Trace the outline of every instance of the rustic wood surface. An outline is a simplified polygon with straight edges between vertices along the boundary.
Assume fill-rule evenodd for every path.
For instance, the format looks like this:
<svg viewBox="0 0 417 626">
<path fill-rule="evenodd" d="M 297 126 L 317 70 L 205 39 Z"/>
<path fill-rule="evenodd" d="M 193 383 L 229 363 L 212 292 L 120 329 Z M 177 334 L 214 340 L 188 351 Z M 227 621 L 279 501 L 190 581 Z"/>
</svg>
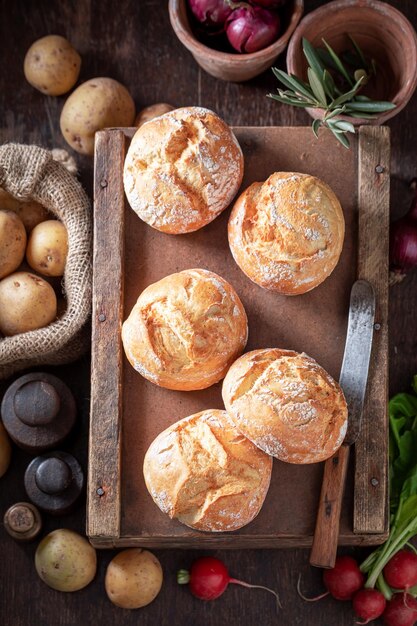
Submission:
<svg viewBox="0 0 417 626">
<path fill-rule="evenodd" d="M 130 88 L 138 108 L 159 101 L 167 101 L 177 106 L 199 104 L 213 108 L 232 125 L 306 125 L 310 120 L 304 112 L 282 106 L 265 98 L 265 94 L 276 86 L 269 71 L 246 84 L 222 83 L 204 74 L 171 32 L 165 3 L 154 0 L 126 0 L 116 3 L 105 0 L 0 0 L 0 141 L 34 142 L 46 147 L 66 147 L 59 130 L 59 116 L 65 97 L 47 98 L 25 83 L 22 70 L 25 51 L 34 40 L 48 33 L 67 35 L 81 53 L 83 60 L 80 80 L 107 75 L 120 80 Z M 37 577 L 32 563 L 37 541 L 24 545 L 15 542 L 0 527 L 0 623 L 5 626 L 45 626 L 104 625 L 206 625 L 239 624 L 243 626 L 278 624 L 282 626 L 347 626 L 353 623 L 350 605 L 326 598 L 315 605 L 305 604 L 296 594 L 297 573 L 303 576 L 303 591 L 312 595 L 322 590 L 321 573 L 308 565 L 308 550 L 285 550 L 214 551 L 213 555 L 221 556 L 234 576 L 279 589 L 283 606 L 277 618 L 273 599 L 259 589 L 251 591 L 231 586 L 221 598 L 212 603 L 204 603 L 193 598 L 187 588 L 178 588 L 175 582 L 176 568 L 189 566 L 194 558 L 203 553 L 179 550 L 157 551 L 165 572 L 164 586 L 156 602 L 141 610 L 130 612 L 116 608 L 106 598 L 103 586 L 105 569 L 115 551 L 99 552 L 97 577 L 89 587 L 72 595 L 51 591 Z M 416 294 L 417 272 L 390 290 L 390 393 L 405 390 L 417 368 Z M 391 218 L 398 217 L 407 210 L 411 197 L 409 182 L 417 173 L 416 147 L 417 143 L 417 94 L 407 108 L 390 122 L 392 143 L 391 180 Z M 90 394 L 89 381 L 89 357 L 84 357 L 77 364 L 45 369 L 63 378 L 75 394 L 79 411 L 78 423 L 64 449 L 74 454 L 86 470 Z M 0 483 L 1 515 L 14 502 L 25 500 L 23 474 L 32 456 L 15 448 L 11 467 Z M 73 514 L 60 518 L 44 517 L 44 532 L 59 527 L 68 527 L 83 532 L 85 527 L 85 508 L 82 504 Z M 91 197 L 93 183 L 91 158 L 77 157 L 82 181 Z M 414 0 L 389 0 L 399 9 L 417 26 L 417 5 Z M 319 0 L 305 0 L 305 10 L 309 11 L 325 2 Z M 361 556 L 364 550 L 344 548 L 343 552 Z M 285 67 L 282 56 L 278 66 Z"/>
</svg>

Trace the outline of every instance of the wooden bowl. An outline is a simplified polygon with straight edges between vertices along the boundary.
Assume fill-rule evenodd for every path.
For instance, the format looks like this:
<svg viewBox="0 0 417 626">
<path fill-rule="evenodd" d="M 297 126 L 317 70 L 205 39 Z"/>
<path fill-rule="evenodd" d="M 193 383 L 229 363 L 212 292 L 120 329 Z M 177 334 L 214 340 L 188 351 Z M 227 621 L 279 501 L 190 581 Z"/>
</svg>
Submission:
<svg viewBox="0 0 417 626">
<path fill-rule="evenodd" d="M 345 116 L 339 116 L 350 121 L 355 125 L 368 124 L 381 124 L 399 113 L 407 104 L 414 92 L 417 85 L 417 35 L 411 24 L 401 12 L 389 4 L 375 0 L 334 0 L 305 16 L 296 29 L 289 44 L 287 54 L 287 69 L 289 73 L 305 79 L 307 71 L 307 62 L 302 50 L 302 38 L 306 38 L 314 46 L 321 46 L 323 37 L 338 54 L 353 46 L 346 34 L 354 37 L 366 56 L 375 59 L 377 66 L 376 79 L 371 81 L 364 89 L 364 93 L 373 99 L 390 101 L 397 105 L 394 109 L 381 113 L 372 120 Z M 307 107 L 306 111 L 315 119 L 323 118 L 323 109 Z"/>
<path fill-rule="evenodd" d="M 285 48 L 303 13 L 304 0 L 290 0 L 283 10 L 284 17 L 283 22 L 285 30 L 277 40 L 269 46 L 255 53 L 230 53 L 214 49 L 205 45 L 196 38 L 189 21 L 186 0 L 169 0 L 169 12 L 171 24 L 177 36 L 182 43 L 191 53 L 199 65 L 209 74 L 222 80 L 237 82 L 245 81 L 250 79 L 269 68 L 278 56 Z"/>
</svg>

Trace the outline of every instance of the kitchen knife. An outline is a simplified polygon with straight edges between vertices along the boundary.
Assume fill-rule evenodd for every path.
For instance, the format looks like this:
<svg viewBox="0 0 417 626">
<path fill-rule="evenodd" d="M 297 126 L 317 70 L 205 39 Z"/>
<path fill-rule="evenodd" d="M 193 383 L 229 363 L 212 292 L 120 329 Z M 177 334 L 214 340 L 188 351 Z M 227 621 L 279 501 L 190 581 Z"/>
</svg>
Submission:
<svg viewBox="0 0 417 626">
<path fill-rule="evenodd" d="M 375 295 L 371 284 L 364 280 L 358 280 L 353 285 L 351 292 L 348 325 L 345 347 L 339 382 L 346 399 L 348 410 L 348 425 L 343 444 L 336 453 L 325 462 L 322 486 L 310 561 L 311 565 L 323 568 L 334 568 L 336 556 L 339 531 L 340 515 L 349 457 L 350 447 L 359 437 L 370 360 L 374 328 L 375 306 Z"/>
</svg>

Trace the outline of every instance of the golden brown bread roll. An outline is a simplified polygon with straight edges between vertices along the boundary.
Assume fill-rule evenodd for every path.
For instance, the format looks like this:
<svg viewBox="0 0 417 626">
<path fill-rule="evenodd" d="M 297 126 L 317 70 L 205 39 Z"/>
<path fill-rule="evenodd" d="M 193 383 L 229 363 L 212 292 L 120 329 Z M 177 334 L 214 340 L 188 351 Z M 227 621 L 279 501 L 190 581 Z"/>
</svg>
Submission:
<svg viewBox="0 0 417 626">
<path fill-rule="evenodd" d="M 272 459 L 240 434 L 225 411 L 211 409 L 192 415 L 177 422 L 158 435 L 146 453 L 144 461 L 144 477 L 147 488 L 154 501 L 163 512 L 192 528 L 203 531 L 233 531 L 249 523 L 259 513 L 269 487 L 272 468 Z"/>
<path fill-rule="evenodd" d="M 314 288 L 327 278 L 336 266 L 342 250 L 344 235 L 344 216 L 339 201 L 328 185 L 314 176 L 289 172 L 275 172 L 263 183 L 255 182 L 240 195 L 231 212 L 228 228 L 230 249 L 237 264 L 250 279 L 262 287 L 288 295 L 302 294 Z"/>
<path fill-rule="evenodd" d="M 200 269 L 191 269 L 170 275 L 147 287 L 140 295 L 122 329 L 122 339 L 126 355 L 133 367 L 148 380 L 166 388 L 186 391 L 206 388 L 222 379 L 231 363 L 240 355 L 246 345 L 248 330 L 246 313 L 238 296 L 231 285 L 215 273 Z"/>
<path fill-rule="evenodd" d="M 151 120 L 140 127 L 133 138 L 126 157 L 124 169 L 124 189 L 130 205 L 140 218 L 156 229 L 171 234 L 185 233 L 197 230 L 210 222 L 229 205 L 239 188 L 243 174 L 243 157 L 241 149 L 230 127 L 213 112 L 200 107 L 187 107 L 174 110 Z"/>
<path fill-rule="evenodd" d="M 238 429 L 254 443 L 267 453 L 283 461 L 300 464 L 319 462 L 331 456 L 342 444 L 347 428 L 347 405 L 341 388 L 318 363 L 306 355 L 287 350 L 273 349 L 263 349 L 246 353 L 231 366 L 223 382 L 222 394 L 226 409 Z"/>
</svg>

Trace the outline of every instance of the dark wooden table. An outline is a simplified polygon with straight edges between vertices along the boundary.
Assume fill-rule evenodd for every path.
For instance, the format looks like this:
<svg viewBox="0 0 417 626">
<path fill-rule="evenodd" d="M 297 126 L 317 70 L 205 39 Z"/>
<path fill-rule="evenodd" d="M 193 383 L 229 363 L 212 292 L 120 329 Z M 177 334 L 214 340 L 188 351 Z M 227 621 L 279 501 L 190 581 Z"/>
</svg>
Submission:
<svg viewBox="0 0 417 626">
<path fill-rule="evenodd" d="M 276 86 L 270 71 L 245 84 L 224 83 L 204 74 L 175 37 L 168 21 L 167 2 L 156 0 L 61 0 L 0 0 L 0 142 L 36 143 L 49 148 L 66 146 L 59 129 L 59 116 L 65 97 L 47 97 L 31 88 L 23 77 L 23 58 L 30 44 L 39 37 L 52 33 L 66 36 L 82 55 L 81 81 L 100 76 L 111 76 L 130 88 L 138 109 L 154 102 L 165 101 L 177 106 L 198 104 L 214 109 L 229 123 L 235 125 L 306 125 L 311 119 L 304 112 L 280 105 L 266 98 L 265 94 Z M 99 551 L 97 577 L 89 587 L 72 595 L 51 590 L 42 583 L 35 572 L 33 560 L 37 542 L 26 545 L 15 543 L 0 526 L 0 625 L 7 626 L 137 625 L 223 625 L 260 626 L 274 623 L 284 625 L 348 626 L 354 621 L 349 603 L 338 603 L 327 598 L 314 605 L 304 603 L 296 593 L 297 575 L 302 573 L 305 592 L 315 594 L 322 590 L 320 571 L 308 567 L 308 550 L 261 550 L 216 552 L 226 563 L 233 576 L 275 588 L 280 591 L 283 607 L 277 618 L 273 599 L 265 592 L 232 587 L 216 602 L 204 603 L 193 598 L 187 588 L 179 588 L 175 581 L 176 569 L 188 566 L 200 552 L 156 551 L 164 570 L 165 579 L 161 593 L 152 605 L 137 611 L 121 610 L 112 605 L 105 595 L 103 582 L 106 566 L 115 552 Z M 415 310 L 417 287 L 416 272 L 390 291 L 390 393 L 406 389 L 417 370 L 417 330 Z M 393 218 L 405 212 L 411 197 L 409 182 L 417 173 L 417 93 L 406 109 L 389 124 L 392 131 L 392 192 L 391 209 Z M 61 376 L 71 387 L 76 395 L 79 411 L 78 427 L 64 449 L 74 453 L 86 469 L 89 404 L 89 359 L 87 355 L 76 364 L 46 370 Z M 23 474 L 31 456 L 15 448 L 11 467 L 0 481 L 0 516 L 14 502 L 24 499 Z M 85 509 L 82 504 L 76 512 L 63 518 L 45 518 L 45 532 L 61 526 L 85 532 Z M 90 195 L 92 190 L 92 159 L 76 155 L 81 179 Z M 417 28 L 417 5 L 414 0 L 391 0 L 411 21 Z M 325 2 L 305 0 L 306 13 Z M 343 552 L 362 556 L 363 551 L 344 548 Z M 282 56 L 279 65 L 285 68 Z"/>
</svg>

